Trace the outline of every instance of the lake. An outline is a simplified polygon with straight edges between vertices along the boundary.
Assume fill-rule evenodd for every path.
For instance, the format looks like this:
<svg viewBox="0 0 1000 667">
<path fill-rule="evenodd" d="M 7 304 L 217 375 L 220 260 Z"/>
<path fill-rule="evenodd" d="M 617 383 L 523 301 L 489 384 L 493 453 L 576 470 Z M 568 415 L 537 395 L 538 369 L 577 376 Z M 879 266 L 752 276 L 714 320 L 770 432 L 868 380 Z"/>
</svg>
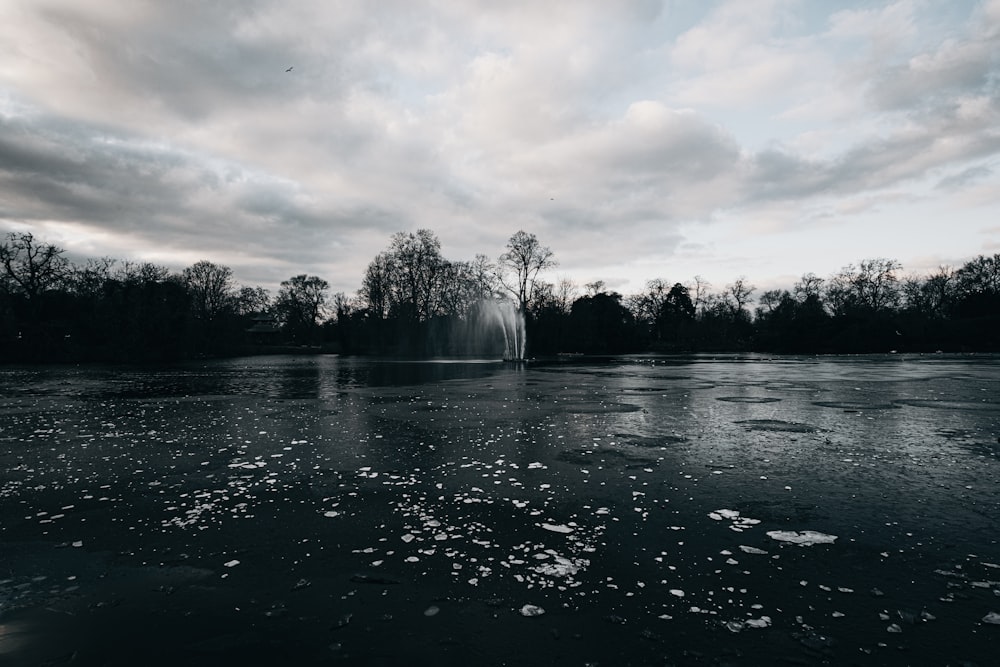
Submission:
<svg viewBox="0 0 1000 667">
<path fill-rule="evenodd" d="M 0 367 L 0 663 L 12 665 L 338 664 L 353 665 L 542 665 L 995 664 L 1000 626 L 1000 356 L 773 357 L 725 356 L 573 358 L 512 364 L 489 361 L 392 361 L 326 356 L 255 357 L 159 367 Z"/>
</svg>

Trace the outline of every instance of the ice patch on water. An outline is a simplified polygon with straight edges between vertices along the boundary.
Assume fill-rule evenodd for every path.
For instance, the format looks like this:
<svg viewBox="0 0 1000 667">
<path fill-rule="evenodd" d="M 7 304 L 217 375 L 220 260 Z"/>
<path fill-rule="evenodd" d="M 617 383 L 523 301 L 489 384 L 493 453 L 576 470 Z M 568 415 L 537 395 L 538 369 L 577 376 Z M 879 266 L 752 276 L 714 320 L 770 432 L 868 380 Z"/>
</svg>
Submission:
<svg viewBox="0 0 1000 667">
<path fill-rule="evenodd" d="M 527 617 L 535 617 L 543 615 L 545 611 L 542 607 L 530 604 L 526 604 L 521 607 L 520 612 L 521 615 Z"/>
<path fill-rule="evenodd" d="M 755 547 L 743 545 L 740 545 L 739 548 L 744 552 L 750 554 L 765 555 L 769 552 Z"/>
<path fill-rule="evenodd" d="M 568 534 L 573 532 L 575 530 L 571 527 L 566 525 L 560 524 L 555 524 L 543 523 L 539 525 L 544 529 L 552 532 L 564 534 Z"/>
<path fill-rule="evenodd" d="M 829 544 L 836 541 L 839 537 L 810 530 L 803 531 L 768 531 L 766 534 L 774 540 L 796 544 L 803 547 L 818 544 Z"/>
</svg>

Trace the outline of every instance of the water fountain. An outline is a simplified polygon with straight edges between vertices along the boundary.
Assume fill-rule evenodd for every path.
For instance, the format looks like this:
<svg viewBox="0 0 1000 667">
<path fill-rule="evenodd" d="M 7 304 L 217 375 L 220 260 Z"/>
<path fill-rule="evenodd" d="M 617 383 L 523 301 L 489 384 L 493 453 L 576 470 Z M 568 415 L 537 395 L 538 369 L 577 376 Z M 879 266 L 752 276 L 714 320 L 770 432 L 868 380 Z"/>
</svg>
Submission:
<svg viewBox="0 0 1000 667">
<path fill-rule="evenodd" d="M 477 303 L 471 318 L 474 324 L 476 347 L 492 354 L 502 346 L 502 357 L 504 361 L 524 361 L 526 352 L 525 316 L 510 301 L 485 300 Z"/>
</svg>

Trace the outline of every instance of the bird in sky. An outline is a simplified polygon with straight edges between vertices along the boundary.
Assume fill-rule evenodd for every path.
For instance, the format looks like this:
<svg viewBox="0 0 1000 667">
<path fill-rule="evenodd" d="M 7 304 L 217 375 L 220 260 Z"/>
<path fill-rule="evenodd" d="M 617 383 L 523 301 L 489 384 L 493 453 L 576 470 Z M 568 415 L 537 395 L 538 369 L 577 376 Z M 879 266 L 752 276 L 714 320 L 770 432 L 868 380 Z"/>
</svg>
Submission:
<svg viewBox="0 0 1000 667">
<path fill-rule="evenodd" d="M 293 67 L 292 65 L 285 70 L 286 73 L 292 71 Z"/>
</svg>

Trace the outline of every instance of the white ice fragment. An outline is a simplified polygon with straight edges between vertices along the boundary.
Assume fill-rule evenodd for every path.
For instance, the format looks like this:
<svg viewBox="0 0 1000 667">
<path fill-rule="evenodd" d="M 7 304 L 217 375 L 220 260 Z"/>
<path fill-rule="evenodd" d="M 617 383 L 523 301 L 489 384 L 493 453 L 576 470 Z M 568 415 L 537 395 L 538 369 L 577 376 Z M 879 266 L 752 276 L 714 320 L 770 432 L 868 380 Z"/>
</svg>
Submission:
<svg viewBox="0 0 1000 667">
<path fill-rule="evenodd" d="M 984 618 L 983 616 L 982 622 L 995 625 L 1000 625 L 1000 613 L 994 612 L 988 612 Z"/>
<path fill-rule="evenodd" d="M 753 628 L 765 628 L 770 626 L 772 622 L 771 616 L 764 615 L 759 619 L 751 619 L 746 621 L 746 625 Z"/>
<path fill-rule="evenodd" d="M 75 541 L 73 542 L 72 543 L 72 547 L 74 547 L 78 548 L 83 546 L 83 541 Z"/>
<path fill-rule="evenodd" d="M 672 589 L 668 592 L 675 596 L 680 598 L 684 597 L 685 594 L 683 590 L 677 589 Z"/>
<path fill-rule="evenodd" d="M 893 623 L 887 627 L 887 632 L 892 633 L 900 633 L 902 632 L 902 628 L 897 624 Z"/>
<path fill-rule="evenodd" d="M 556 524 L 543 523 L 539 525 L 544 529 L 553 532 L 565 534 L 572 533 L 574 529 L 566 525 Z"/>
<path fill-rule="evenodd" d="M 411 533 L 407 533 L 403 535 L 402 534 L 401 539 L 404 543 L 408 543 L 414 540 L 415 536 Z"/>
<path fill-rule="evenodd" d="M 530 604 L 525 604 L 520 610 L 520 615 L 527 617 L 535 617 L 543 615 L 545 613 L 544 609 L 538 606 Z"/>
<path fill-rule="evenodd" d="M 432 605 L 425 610 L 424 613 L 425 616 L 430 617 L 437 615 L 440 611 L 440 608 Z"/>
<path fill-rule="evenodd" d="M 768 531 L 766 534 L 774 540 L 796 544 L 803 547 L 818 544 L 827 544 L 832 543 L 839 537 L 809 530 L 803 531 Z"/>
<path fill-rule="evenodd" d="M 336 517 L 341 515 L 341 512 L 336 511 L 334 510 L 330 510 L 332 511 L 327 511 L 323 513 L 323 516 L 331 518 Z"/>
<path fill-rule="evenodd" d="M 235 566 L 240 564 L 239 560 L 234 559 L 224 563 L 224 567 L 230 568 L 235 567 Z"/>
<path fill-rule="evenodd" d="M 744 545 L 740 545 L 739 547 L 741 551 L 749 554 L 764 555 L 768 553 L 767 551 L 754 547 Z"/>
</svg>

